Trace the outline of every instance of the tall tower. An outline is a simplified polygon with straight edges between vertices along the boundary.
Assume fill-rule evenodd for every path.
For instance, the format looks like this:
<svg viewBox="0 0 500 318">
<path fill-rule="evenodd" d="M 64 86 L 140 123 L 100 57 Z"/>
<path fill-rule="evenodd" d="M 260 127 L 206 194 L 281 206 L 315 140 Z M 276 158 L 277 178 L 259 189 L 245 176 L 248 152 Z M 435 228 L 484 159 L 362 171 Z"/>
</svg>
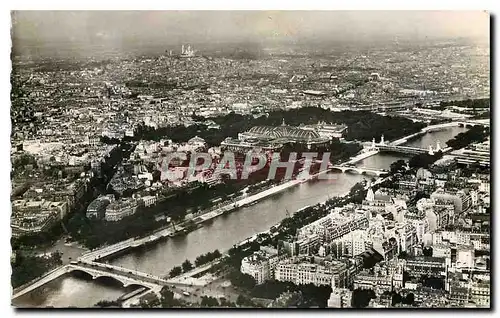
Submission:
<svg viewBox="0 0 500 318">
<path fill-rule="evenodd" d="M 371 148 L 373 149 L 377 148 L 376 147 L 375 137 L 374 139 L 373 137 L 372 142 Z"/>
<path fill-rule="evenodd" d="M 433 150 L 432 145 L 429 145 L 428 155 L 429 154 L 430 155 L 434 155 L 434 151 Z"/>
<path fill-rule="evenodd" d="M 436 152 L 437 152 L 441 151 L 440 142 L 441 141 L 437 140 L 436 145 Z"/>
<path fill-rule="evenodd" d="M 384 135 L 382 135 L 381 138 L 380 145 L 384 145 L 385 143 L 384 139 Z"/>
</svg>

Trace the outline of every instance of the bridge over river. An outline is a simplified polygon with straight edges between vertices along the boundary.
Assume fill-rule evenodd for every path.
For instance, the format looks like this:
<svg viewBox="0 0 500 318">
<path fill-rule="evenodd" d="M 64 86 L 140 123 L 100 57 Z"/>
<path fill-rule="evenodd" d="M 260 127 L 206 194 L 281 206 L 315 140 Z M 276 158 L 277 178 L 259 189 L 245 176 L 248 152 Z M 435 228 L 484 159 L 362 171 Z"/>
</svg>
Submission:
<svg viewBox="0 0 500 318">
<path fill-rule="evenodd" d="M 477 125 L 490 126 L 490 119 L 483 119 L 485 120 L 480 120 L 458 121 L 452 122 L 433 125 L 425 126 L 421 131 L 401 138 L 397 140 L 391 142 L 390 144 L 396 146 L 403 144 L 407 142 L 412 138 L 426 133 L 436 131 L 447 128 L 459 126 L 460 127 L 472 127 Z"/>
<path fill-rule="evenodd" d="M 295 210 L 318 201 L 316 192 L 322 190 L 323 184 L 306 185 L 296 188 L 295 192 L 286 193 L 282 198 L 277 197 L 277 203 L 268 203 L 272 200 L 265 201 L 237 215 L 228 216 L 220 226 L 195 233 L 189 237 L 189 250 L 195 250 L 192 254 L 187 253 L 187 244 L 175 245 L 173 240 L 166 240 L 165 244 L 161 238 L 170 236 L 176 231 L 171 227 L 160 230 L 151 235 L 144 238 L 134 238 L 93 251 L 81 256 L 76 264 L 71 264 L 61 267 L 14 291 L 13 300 L 57 278 L 74 271 L 80 271 L 88 274 L 90 278 L 108 277 L 118 281 L 125 286 L 139 285 L 151 289 L 157 289 L 169 284 L 185 288 L 191 284 L 185 284 L 192 281 L 187 277 L 182 276 L 175 279 L 166 279 L 132 270 L 128 268 L 139 268 L 144 271 L 163 275 L 167 269 L 177 264 L 178 260 L 191 259 L 202 253 L 219 248 L 229 248 L 232 243 L 243 239 L 241 232 L 241 219 L 252 223 L 252 229 L 267 229 L 281 219 L 261 212 L 267 210 L 280 210 L 280 205 L 288 204 L 285 200 L 298 200 L 295 204 Z M 95 262 L 98 260 L 140 245 L 153 243 L 158 240 L 163 246 L 158 255 L 164 255 L 163 251 L 167 250 L 172 257 L 167 260 L 162 256 L 158 256 L 152 252 L 138 261 L 134 258 L 121 260 L 120 265 L 127 268 Z M 365 167 L 356 167 L 356 171 L 350 166 L 376 154 L 390 147 L 403 151 L 413 148 L 420 152 L 428 151 L 428 149 L 402 146 L 396 142 L 387 142 L 381 146 L 379 142 L 373 150 L 368 147 L 364 151 L 338 167 L 342 171 L 347 172 L 351 171 L 360 173 L 367 172 Z M 50 295 L 60 302 L 64 299 L 69 287 L 57 287 L 57 293 Z M 350 190 L 346 183 L 338 184 L 333 187 L 325 188 L 329 191 L 343 192 Z M 91 287 L 78 292 L 81 299 L 91 299 L 85 295 L 102 289 Z M 342 180 L 354 180 L 356 176 L 349 176 Z M 87 302 L 89 306 L 96 302 L 93 298 Z M 228 234 L 228 228 L 239 229 Z M 448 123 L 449 127 L 460 125 L 457 123 Z M 427 129 L 442 129 L 435 126 Z M 374 168 L 372 172 L 383 172 Z M 180 231 L 181 224 L 175 228 Z M 204 248 L 192 248 L 196 245 Z M 303 193 L 305 197 L 297 197 Z M 73 304 L 68 301 L 66 304 Z M 211 246 L 206 241 L 210 241 Z"/>
<path fill-rule="evenodd" d="M 342 173 L 350 172 L 354 172 L 359 174 L 363 174 L 380 176 L 380 175 L 388 173 L 390 171 L 383 169 L 378 169 L 362 167 L 349 166 L 341 165 L 336 165 L 331 167 L 331 170 L 338 170 L 344 172 Z"/>
<path fill-rule="evenodd" d="M 113 265 L 95 262 L 84 262 L 80 261 L 62 266 L 50 272 L 39 279 L 32 282 L 26 286 L 23 286 L 14 291 L 12 299 L 15 299 L 40 287 L 62 276 L 71 272 L 77 271 L 85 273 L 92 277 L 92 279 L 107 278 L 111 278 L 121 283 L 125 287 L 135 285 L 147 288 L 151 290 L 158 291 L 162 289 L 164 285 L 176 286 L 181 287 L 190 286 L 188 283 L 183 283 L 179 280 L 169 280 L 135 270 L 121 267 Z"/>
<path fill-rule="evenodd" d="M 341 165 L 329 166 L 329 169 L 342 171 L 343 172 L 355 172 L 361 174 L 370 174 L 379 176 L 387 172 L 386 170 L 382 170 L 363 167 L 356 167 L 353 165 L 369 157 L 376 155 L 381 152 L 392 152 L 410 155 L 414 155 L 426 153 L 433 154 L 438 151 L 446 153 L 452 150 L 451 148 L 442 148 L 438 139 L 434 147 L 430 146 L 428 149 L 416 147 L 403 146 L 402 144 L 407 143 L 411 138 L 431 132 L 457 126 L 470 127 L 477 125 L 489 126 L 490 124 L 488 119 L 484 120 L 466 121 L 458 121 L 428 126 L 423 128 L 421 131 L 401 138 L 391 142 L 384 141 L 384 136 L 381 136 L 380 141 L 377 143 L 373 138 L 371 145 L 365 149 L 365 150 Z"/>
</svg>

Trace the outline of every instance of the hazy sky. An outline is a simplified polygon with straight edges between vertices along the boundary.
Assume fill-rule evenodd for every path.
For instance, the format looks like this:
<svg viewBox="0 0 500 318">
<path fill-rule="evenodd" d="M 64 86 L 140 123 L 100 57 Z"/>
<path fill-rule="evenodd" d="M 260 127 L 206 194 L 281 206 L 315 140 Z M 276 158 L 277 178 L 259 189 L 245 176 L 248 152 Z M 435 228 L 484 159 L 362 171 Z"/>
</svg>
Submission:
<svg viewBox="0 0 500 318">
<path fill-rule="evenodd" d="M 248 41 L 294 39 L 344 39 L 399 38 L 470 37 L 479 37 L 485 39 L 489 37 L 489 14 L 481 11 L 127 11 L 15 11 L 13 15 L 13 36 L 14 46 L 35 41 L 39 44 L 54 42 L 105 43 L 110 46 L 128 43 L 158 41 L 168 44 L 207 41 Z"/>
</svg>

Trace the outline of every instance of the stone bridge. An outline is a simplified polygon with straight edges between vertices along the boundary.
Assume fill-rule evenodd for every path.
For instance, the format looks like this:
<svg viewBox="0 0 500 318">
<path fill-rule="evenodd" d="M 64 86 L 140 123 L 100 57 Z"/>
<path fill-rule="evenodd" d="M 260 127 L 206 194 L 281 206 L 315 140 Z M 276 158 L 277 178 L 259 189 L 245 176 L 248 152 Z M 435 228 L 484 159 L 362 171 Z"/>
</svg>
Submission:
<svg viewBox="0 0 500 318">
<path fill-rule="evenodd" d="M 167 284 L 167 281 L 161 278 L 145 273 L 134 270 L 107 264 L 94 262 L 82 263 L 82 262 L 76 265 L 74 264 L 67 265 L 69 266 L 69 271 L 77 271 L 85 273 L 92 277 L 92 279 L 107 278 L 111 278 L 123 284 L 124 288 L 131 285 L 138 285 L 152 289 L 161 287 Z"/>
<path fill-rule="evenodd" d="M 490 122 L 488 118 L 483 120 L 468 120 L 451 122 L 433 125 L 422 128 L 422 130 L 418 132 L 401 138 L 397 140 L 391 142 L 390 145 L 397 146 L 406 143 L 410 138 L 430 132 L 439 130 L 444 128 L 460 126 L 458 127 L 472 127 L 477 125 L 490 126 Z"/>
<path fill-rule="evenodd" d="M 338 165 L 336 166 L 332 166 L 331 169 L 334 170 L 339 170 L 343 172 L 344 173 L 355 172 L 353 173 L 372 175 L 380 176 L 380 175 L 388 173 L 390 171 L 369 168 L 363 167 L 355 167 Z"/>
<path fill-rule="evenodd" d="M 38 279 L 24 286 L 22 286 L 14 290 L 12 299 L 15 299 L 40 287 L 51 281 L 71 272 L 82 272 L 89 276 L 91 279 L 109 278 L 118 281 L 125 287 L 135 285 L 145 287 L 157 291 L 167 284 L 181 287 L 189 286 L 180 282 L 166 281 L 168 280 L 152 275 L 134 270 L 112 265 L 94 262 L 80 262 L 82 261 L 62 266 L 52 271 Z"/>
</svg>

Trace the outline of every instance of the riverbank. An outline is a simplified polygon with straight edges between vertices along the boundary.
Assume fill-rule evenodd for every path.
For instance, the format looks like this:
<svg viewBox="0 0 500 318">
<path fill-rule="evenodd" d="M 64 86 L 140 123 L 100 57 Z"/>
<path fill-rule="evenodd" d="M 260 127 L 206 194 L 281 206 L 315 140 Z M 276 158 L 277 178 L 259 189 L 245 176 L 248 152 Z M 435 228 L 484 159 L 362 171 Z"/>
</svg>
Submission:
<svg viewBox="0 0 500 318">
<path fill-rule="evenodd" d="M 204 273 L 210 270 L 212 266 L 220 262 L 224 258 L 219 258 L 207 264 L 205 264 L 197 267 L 190 271 L 185 273 L 180 276 L 168 280 L 168 283 L 175 284 L 188 284 L 201 287 L 208 284 L 213 280 L 207 279 L 204 277 L 192 277 Z M 253 236 L 239 242 L 234 245 L 237 246 L 242 246 L 258 239 L 260 235 L 267 234 L 273 237 L 279 233 L 275 230 L 278 230 L 281 222 L 269 228 L 268 230 L 255 233 Z M 274 191 L 270 191 L 266 194 L 270 195 L 275 192 L 285 189 L 297 183 L 294 182 L 288 182 L 281 185 L 278 189 L 274 189 Z M 312 207 L 326 204 L 330 199 L 329 199 L 311 206 L 307 206 L 296 210 L 298 212 Z M 127 302 L 128 305 L 137 301 L 139 297 L 135 294 Z M 349 196 L 349 192 L 348 192 L 340 196 L 336 196 L 338 199 Z M 383 181 L 383 178 L 378 178 L 377 183 Z M 228 256 L 227 249 L 222 257 Z M 261 193 L 255 199 L 257 199 L 265 194 Z M 64 265 L 63 268 L 59 268 L 58 270 L 64 270 Z M 321 172 L 312 177 L 318 176 Z M 241 200 L 237 202 L 244 201 Z"/>
<path fill-rule="evenodd" d="M 223 250 L 223 255 L 219 258 L 209 263 L 193 268 L 193 269 L 178 276 L 168 279 L 168 283 L 179 283 L 190 284 L 194 286 L 204 286 L 211 282 L 210 280 L 193 277 L 208 271 L 212 268 L 211 267 L 219 263 L 223 258 L 228 256 L 228 250 Z M 267 230 L 256 233 L 250 237 L 243 240 L 235 244 L 234 247 L 239 247 L 253 242 L 263 235 L 269 235 L 271 239 L 278 235 L 282 220 L 280 222 L 272 226 Z M 367 190 L 371 186 L 375 186 L 382 183 L 390 178 L 389 176 L 385 177 L 377 177 L 374 182 L 365 186 L 363 190 Z M 310 206 L 306 206 L 294 212 L 297 213 L 307 209 L 326 205 L 332 198 L 329 199 Z M 334 197 L 340 200 L 345 199 L 351 194 L 351 189 L 344 194 Z"/>
<path fill-rule="evenodd" d="M 150 246 L 156 244 L 169 237 L 172 237 L 186 230 L 186 226 L 179 224 L 174 228 L 170 227 L 159 230 L 148 236 L 140 238 L 133 238 L 108 246 L 103 249 L 94 250 L 79 257 L 78 260 L 83 261 L 95 261 L 130 252 L 130 250 L 146 245 Z M 291 180 L 279 185 L 241 199 L 216 210 L 194 218 L 189 220 L 194 222 L 200 225 L 209 220 L 217 217 L 225 213 L 247 206 L 296 186 L 302 183 L 305 180 Z M 315 179 L 319 176 L 328 172 L 327 169 L 310 176 L 306 181 Z M 256 232 L 259 234 L 269 232 L 270 230 L 263 232 Z M 299 211 L 307 207 L 302 207 L 296 210 Z"/>
<path fill-rule="evenodd" d="M 152 246 L 143 252 L 126 253 L 118 258 L 113 258 L 110 264 L 128 268 L 132 268 L 159 276 L 166 275 L 171 268 L 179 265 L 186 259 L 193 260 L 198 256 L 213 250 L 226 251 L 232 247 L 235 243 L 244 241 L 263 231 L 267 231 L 270 227 L 278 225 L 286 216 L 286 209 L 290 212 L 304 210 L 330 198 L 345 195 L 354 184 L 367 178 L 357 174 L 336 174 L 335 182 L 328 182 L 312 181 L 303 183 L 300 187 L 292 187 L 266 199 L 259 200 L 256 204 L 218 218 L 216 222 L 209 222 L 199 229 L 184 237 L 168 239 Z M 73 277 L 69 277 L 60 281 L 57 286 L 45 288 L 42 294 L 31 293 L 29 297 L 17 302 L 25 306 L 35 303 L 39 306 L 67 307 L 72 306 L 93 306 L 98 300 L 115 300 L 124 293 L 114 287 L 78 279 Z M 444 142 L 466 129 L 458 127 L 451 127 L 446 130 L 427 134 L 412 142 L 409 146 L 426 148 L 430 145 L 435 145 L 437 140 Z M 409 159 L 396 155 L 378 154 L 358 162 L 358 165 L 373 168 L 388 169 L 391 163 L 400 159 Z"/>
<path fill-rule="evenodd" d="M 196 224 L 200 224 L 224 214 L 232 211 L 236 209 L 244 207 L 255 203 L 260 200 L 264 199 L 298 185 L 312 180 L 324 174 L 329 172 L 330 170 L 326 169 L 318 172 L 318 173 L 311 175 L 307 178 L 303 179 L 297 179 L 291 180 L 281 184 L 241 199 L 210 212 L 205 213 L 196 217 L 192 219 Z"/>
<path fill-rule="evenodd" d="M 328 170 L 324 170 L 312 175 L 305 179 L 294 179 L 257 193 L 228 204 L 209 212 L 200 215 L 194 216 L 175 226 L 168 225 L 142 238 L 132 238 L 98 249 L 94 250 L 79 257 L 78 260 L 85 261 L 97 261 L 102 259 L 111 257 L 112 255 L 121 254 L 131 249 L 146 245 L 151 245 L 161 240 L 178 235 L 187 234 L 189 231 L 198 229 L 204 223 L 222 215 L 257 202 L 263 199 L 279 193 L 300 184 L 314 179 L 328 172 Z M 191 222 L 191 226 L 187 225 Z"/>
<path fill-rule="evenodd" d="M 255 204 L 259 201 L 284 191 L 300 184 L 316 179 L 322 175 L 329 172 L 331 170 L 325 169 L 309 176 L 303 179 L 294 179 L 272 187 L 249 196 L 241 198 L 238 200 L 222 206 L 218 208 L 200 215 L 195 215 L 179 224 L 163 226 L 152 233 L 140 238 L 132 238 L 101 248 L 96 249 L 77 258 L 82 261 L 97 261 L 109 258 L 115 256 L 122 255 L 132 249 L 147 245 L 150 246 L 170 237 L 186 234 L 202 227 L 204 223 L 243 207 Z M 365 157 L 367 153 L 362 153 L 340 164 L 346 164 L 361 156 Z"/>
</svg>

